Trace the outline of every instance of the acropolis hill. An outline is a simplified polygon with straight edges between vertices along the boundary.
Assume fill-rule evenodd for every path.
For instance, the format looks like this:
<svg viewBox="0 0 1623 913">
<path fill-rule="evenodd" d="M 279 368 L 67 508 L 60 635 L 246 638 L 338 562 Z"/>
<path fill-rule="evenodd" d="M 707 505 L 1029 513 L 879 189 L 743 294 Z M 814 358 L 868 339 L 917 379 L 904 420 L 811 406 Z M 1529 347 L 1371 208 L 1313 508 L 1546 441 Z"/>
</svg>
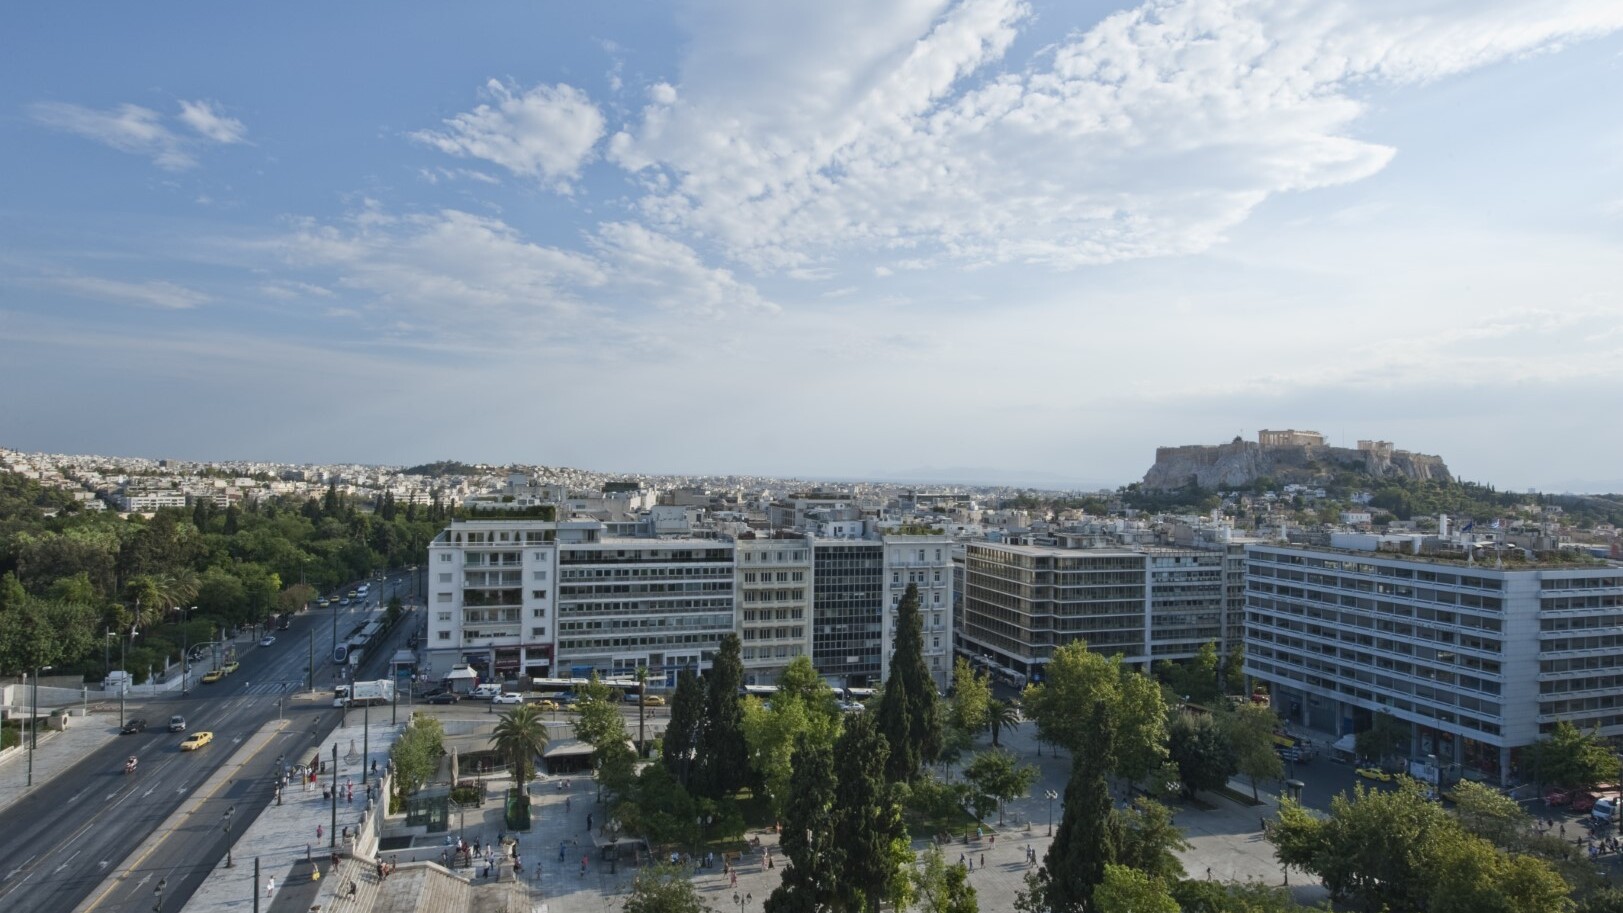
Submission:
<svg viewBox="0 0 1623 913">
<path fill-rule="evenodd" d="M 1261 430 L 1255 443 L 1236 438 L 1227 444 L 1157 447 L 1155 463 L 1144 476 L 1143 487 L 1153 490 L 1169 490 L 1187 485 L 1192 480 L 1204 489 L 1246 486 L 1265 476 L 1278 483 L 1321 484 L 1330 480 L 1337 470 L 1350 470 L 1379 478 L 1452 481 L 1451 474 L 1441 457 L 1402 450 L 1385 441 L 1359 441 L 1356 448 L 1330 447 L 1319 432 L 1291 430 Z"/>
</svg>

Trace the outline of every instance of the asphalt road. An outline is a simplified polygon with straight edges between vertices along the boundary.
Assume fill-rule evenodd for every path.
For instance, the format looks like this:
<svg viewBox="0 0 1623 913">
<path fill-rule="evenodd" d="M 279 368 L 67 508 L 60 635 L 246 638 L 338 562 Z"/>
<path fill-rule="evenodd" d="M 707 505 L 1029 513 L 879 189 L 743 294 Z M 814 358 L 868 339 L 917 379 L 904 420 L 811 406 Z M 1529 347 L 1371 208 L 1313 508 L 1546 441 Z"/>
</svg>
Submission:
<svg viewBox="0 0 1623 913">
<path fill-rule="evenodd" d="M 121 737 L 50 780 L 0 814 L 0 909 L 8 913 L 70 913 L 88 899 L 95 913 L 141 913 L 179 910 L 200 884 L 205 873 L 226 859 L 225 811 L 231 807 L 232 837 L 239 837 L 272 799 L 279 755 L 291 764 L 308 759 L 338 723 L 340 713 L 330 699 L 333 678 L 331 610 L 318 608 L 299 616 L 269 647 L 239 645 L 240 670 L 215 684 L 194 683 L 188 696 L 150 701 L 129 711 L 150 721 L 147 732 Z M 132 865 L 133 877 L 103 886 L 103 881 L 255 733 L 281 712 L 293 721 L 250 759 L 241 776 L 222 784 L 200 807 Z M 409 615 L 363 661 L 361 678 L 383 675 L 396 643 L 403 643 L 420 616 Z M 214 743 L 192 753 L 178 750 L 184 736 L 165 731 L 169 716 L 185 715 L 189 732 L 213 731 Z M 317 699 L 293 697 L 305 689 L 313 636 Z M 385 601 L 397 586 L 405 596 L 410 584 L 396 579 L 380 587 Z M 357 606 L 339 614 L 339 636 L 348 636 L 345 614 L 359 618 Z M 123 759 L 133 754 L 140 760 L 136 774 L 123 774 Z M 164 884 L 160 910 L 156 888 Z"/>
</svg>

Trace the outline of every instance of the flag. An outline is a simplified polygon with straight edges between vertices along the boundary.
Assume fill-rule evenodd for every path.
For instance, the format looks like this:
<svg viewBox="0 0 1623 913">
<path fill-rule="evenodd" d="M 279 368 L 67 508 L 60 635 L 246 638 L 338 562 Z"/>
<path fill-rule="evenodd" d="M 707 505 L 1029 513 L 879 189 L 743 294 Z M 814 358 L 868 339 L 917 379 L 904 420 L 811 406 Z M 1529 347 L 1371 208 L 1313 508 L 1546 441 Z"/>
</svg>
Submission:
<svg viewBox="0 0 1623 913">
<path fill-rule="evenodd" d="M 1501 528 L 1501 523 L 1500 519 L 1496 518 L 1491 522 L 1491 528 L 1496 530 Z"/>
<path fill-rule="evenodd" d="M 1474 527 L 1474 521 L 1467 521 L 1460 529 L 1460 533 L 1470 532 Z"/>
</svg>

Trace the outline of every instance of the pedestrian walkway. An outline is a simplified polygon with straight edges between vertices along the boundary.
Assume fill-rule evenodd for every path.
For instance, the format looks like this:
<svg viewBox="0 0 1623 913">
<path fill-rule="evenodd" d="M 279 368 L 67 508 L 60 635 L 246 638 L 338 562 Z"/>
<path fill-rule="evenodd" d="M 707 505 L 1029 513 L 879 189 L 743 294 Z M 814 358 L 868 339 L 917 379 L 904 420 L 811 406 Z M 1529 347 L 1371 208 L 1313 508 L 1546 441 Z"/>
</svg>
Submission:
<svg viewBox="0 0 1623 913">
<path fill-rule="evenodd" d="M 94 713 L 87 717 L 72 716 L 66 731 L 41 729 L 33 760 L 32 784 L 35 789 L 80 762 L 87 756 L 119 737 L 119 721 L 116 713 Z M 0 757 L 0 812 L 29 794 L 28 778 L 28 752 L 25 741 L 22 747 L 10 750 Z"/>
<path fill-rule="evenodd" d="M 233 868 L 217 867 L 183 907 L 184 913 L 227 913 L 253 910 L 256 892 L 262 910 L 280 910 L 296 900 L 298 913 L 307 913 L 319 895 L 324 906 L 352 879 L 360 890 L 376 891 L 366 863 L 346 858 L 335 869 L 331 860 L 334 849 L 347 856 L 346 828 L 357 833 L 367 807 L 366 788 L 372 785 L 371 764 L 375 761 L 380 771 L 387 767 L 389 749 L 402 727 L 374 719 L 365 739 L 362 714 L 352 713 L 350 725 L 342 726 L 324 740 L 319 758 L 329 766 L 313 786 L 294 778 L 282 789 L 280 805 L 275 799 L 235 841 Z M 331 745 L 339 745 L 337 777 L 341 795 L 337 804 L 338 838 L 333 840 L 333 804 L 321 791 L 333 784 Z M 309 764 L 315 751 L 308 756 L 284 759 L 289 766 Z M 275 878 L 275 888 L 267 894 L 267 880 Z M 361 784 L 363 769 L 367 772 L 367 785 Z M 256 884 L 254 874 L 256 860 L 260 873 Z M 322 872 L 319 880 L 312 878 L 317 867 Z M 370 750 L 363 757 L 363 744 Z M 286 892 L 288 901 L 278 900 Z"/>
</svg>

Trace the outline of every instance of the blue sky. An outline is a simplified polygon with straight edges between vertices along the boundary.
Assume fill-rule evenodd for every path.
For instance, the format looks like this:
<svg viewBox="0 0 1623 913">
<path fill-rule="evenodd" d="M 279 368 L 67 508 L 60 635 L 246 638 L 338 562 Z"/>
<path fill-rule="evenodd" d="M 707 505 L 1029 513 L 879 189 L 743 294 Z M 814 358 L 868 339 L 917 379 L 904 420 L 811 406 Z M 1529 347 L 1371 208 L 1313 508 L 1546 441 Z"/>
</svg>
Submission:
<svg viewBox="0 0 1623 913">
<path fill-rule="evenodd" d="M 9 5 L 0 10 L 0 435 L 0 444 L 31 450 L 323 462 L 514 461 L 632 471 L 867 476 L 921 473 L 1120 484 L 1140 476 L 1158 444 L 1214 442 L 1267 427 L 1317 428 L 1341 442 L 1373 437 L 1444 456 L 1459 475 L 1509 487 L 1618 488 L 1623 336 L 1623 8 L 1614 2 L 1171 2 L 1117 6 L 995 1 L 611 4 Z"/>
</svg>

